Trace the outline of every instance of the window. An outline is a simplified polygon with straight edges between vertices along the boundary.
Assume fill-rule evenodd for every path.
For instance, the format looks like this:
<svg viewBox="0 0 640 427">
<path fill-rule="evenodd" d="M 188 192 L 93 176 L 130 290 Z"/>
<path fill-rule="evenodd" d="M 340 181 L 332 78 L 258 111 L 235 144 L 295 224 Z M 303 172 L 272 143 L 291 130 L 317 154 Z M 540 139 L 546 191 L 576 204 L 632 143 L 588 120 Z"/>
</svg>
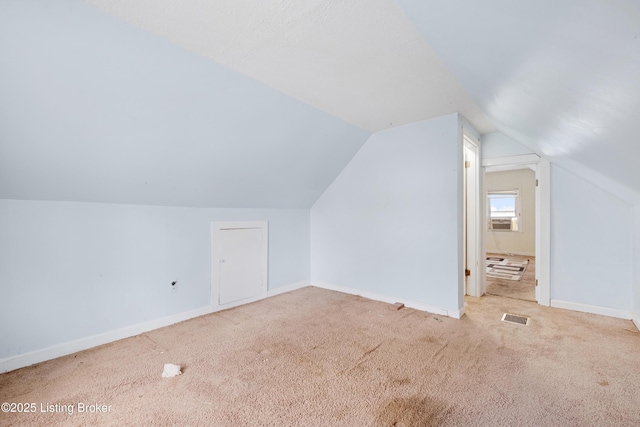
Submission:
<svg viewBox="0 0 640 427">
<path fill-rule="evenodd" d="M 516 189 L 511 191 L 488 191 L 489 223 L 489 230 L 514 231 L 518 231 L 519 205 L 519 193 Z"/>
</svg>

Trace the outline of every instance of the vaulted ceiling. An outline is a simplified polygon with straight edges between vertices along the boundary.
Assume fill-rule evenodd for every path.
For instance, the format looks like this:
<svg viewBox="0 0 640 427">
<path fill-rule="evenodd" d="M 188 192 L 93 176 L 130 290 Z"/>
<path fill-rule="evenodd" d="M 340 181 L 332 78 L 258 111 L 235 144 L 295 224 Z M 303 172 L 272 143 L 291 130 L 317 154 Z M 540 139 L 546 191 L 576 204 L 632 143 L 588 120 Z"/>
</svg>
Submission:
<svg viewBox="0 0 640 427">
<path fill-rule="evenodd" d="M 0 197 L 218 207 L 309 207 L 374 131 L 459 111 L 482 133 L 501 131 L 560 165 L 595 182 L 632 203 L 640 203 L 640 169 L 633 166 L 640 149 L 635 140 L 640 130 L 640 5 L 636 0 L 539 0 L 535 2 L 387 0 L 328 1 L 256 0 L 95 0 L 56 2 L 7 0 L 0 3 Z"/>
<path fill-rule="evenodd" d="M 185 1 L 167 0 L 141 1 L 119 0 L 84 0 L 95 6 L 176 44 L 213 60 L 368 131 L 376 131 L 458 111 L 478 126 L 480 131 L 491 131 L 493 126 L 412 24 L 399 6 L 393 0 L 352 0 L 348 1 L 306 0 L 245 0 Z"/>
<path fill-rule="evenodd" d="M 500 131 L 523 143 L 554 162 L 602 186 L 631 203 L 640 203 L 640 170 L 635 163 L 640 153 L 638 138 L 640 134 L 640 3 L 636 0 L 541 0 L 530 2 L 495 0 L 426 1 L 416 0 L 399 0 L 405 11 L 424 38 Z"/>
</svg>

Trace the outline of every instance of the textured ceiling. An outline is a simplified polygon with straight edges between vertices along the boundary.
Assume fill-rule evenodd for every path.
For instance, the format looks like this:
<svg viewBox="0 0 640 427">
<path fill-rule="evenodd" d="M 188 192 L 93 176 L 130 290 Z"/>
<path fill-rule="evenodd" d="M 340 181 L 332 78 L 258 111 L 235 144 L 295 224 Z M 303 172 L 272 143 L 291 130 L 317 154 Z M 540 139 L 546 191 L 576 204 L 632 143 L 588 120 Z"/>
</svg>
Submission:
<svg viewBox="0 0 640 427">
<path fill-rule="evenodd" d="M 86 2 L 164 38 L 264 83 L 282 92 L 366 130 L 374 131 L 459 111 L 481 132 L 493 131 L 494 127 L 417 31 L 394 0 L 362 0 L 340 1 L 314 0 L 302 1 L 280 0 L 220 0 L 214 1 L 180 0 L 86 0 Z"/>
</svg>

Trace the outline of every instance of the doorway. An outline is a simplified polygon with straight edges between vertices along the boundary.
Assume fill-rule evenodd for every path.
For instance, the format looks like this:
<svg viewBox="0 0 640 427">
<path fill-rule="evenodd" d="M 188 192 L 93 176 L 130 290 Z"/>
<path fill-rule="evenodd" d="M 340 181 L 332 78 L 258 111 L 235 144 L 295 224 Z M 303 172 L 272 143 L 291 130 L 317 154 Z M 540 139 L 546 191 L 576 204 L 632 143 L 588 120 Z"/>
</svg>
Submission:
<svg viewBox="0 0 640 427">
<path fill-rule="evenodd" d="M 265 297 L 267 292 L 268 230 L 266 221 L 225 221 L 212 223 L 212 275 L 211 298 L 212 306 L 227 307 Z"/>
<path fill-rule="evenodd" d="M 485 167 L 484 181 L 486 190 L 485 215 L 486 220 L 484 229 L 486 255 L 486 294 L 535 302 L 535 189 L 536 184 L 535 171 L 535 163 L 526 165 L 506 165 L 499 167 Z"/>
<path fill-rule="evenodd" d="M 529 255 L 530 273 L 534 273 L 532 278 L 522 277 L 532 280 L 534 289 L 532 299 L 542 305 L 549 306 L 550 302 L 550 165 L 548 161 L 534 154 L 487 159 L 482 162 L 484 177 L 487 173 L 520 170 L 532 170 L 534 178 L 532 184 L 534 189 L 533 234 L 533 257 L 528 253 L 516 254 L 517 250 L 506 250 L 506 254 L 493 254 L 487 250 L 493 248 L 487 236 L 483 250 L 484 258 L 491 257 L 508 259 L 504 264 L 508 264 L 511 255 L 512 270 L 519 269 Z M 483 192 L 487 208 L 481 213 L 484 219 L 485 227 L 488 230 L 494 227 L 506 229 L 508 226 L 512 229 L 523 226 L 521 215 L 517 215 L 518 211 L 522 209 L 522 201 L 516 200 L 520 194 L 516 188 L 497 190 L 493 192 L 496 198 L 511 198 L 508 203 L 502 203 L 514 212 L 502 218 L 498 215 L 492 217 L 490 213 L 491 206 L 488 183 L 483 181 Z M 499 208 L 501 202 L 497 202 L 494 207 Z M 505 252 L 506 245 L 502 249 L 496 252 Z M 523 271 L 523 277 L 526 273 L 526 267 Z M 485 286 L 489 283 L 485 280 Z"/>
</svg>

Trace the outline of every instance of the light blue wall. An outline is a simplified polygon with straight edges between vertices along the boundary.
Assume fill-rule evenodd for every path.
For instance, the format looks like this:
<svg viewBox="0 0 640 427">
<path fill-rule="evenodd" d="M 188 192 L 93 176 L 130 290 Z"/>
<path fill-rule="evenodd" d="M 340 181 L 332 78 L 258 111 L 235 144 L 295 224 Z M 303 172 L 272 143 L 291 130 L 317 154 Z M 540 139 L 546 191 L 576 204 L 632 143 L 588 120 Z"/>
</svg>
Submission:
<svg viewBox="0 0 640 427">
<path fill-rule="evenodd" d="M 513 139 L 499 132 L 493 133 L 482 135 L 482 144 L 481 148 L 482 154 L 482 158 L 496 158 L 529 154 L 533 153 L 532 150 Z"/>
<path fill-rule="evenodd" d="M 632 276 L 633 264 L 632 231 L 633 221 L 631 207 L 624 201 L 553 164 L 551 170 L 551 217 L 550 292 L 551 299 L 631 311 L 632 307 Z M 482 136 L 482 158 L 490 158 L 529 154 L 531 150 L 500 132 Z"/>
<path fill-rule="evenodd" d="M 215 220 L 269 220 L 269 289 L 309 280 L 309 210 L 227 209 L 204 209 L 84 203 L 0 200 L 0 279 L 2 294 L 0 301 L 0 359 L 34 350 L 207 306 L 210 302 L 210 284 L 211 222 Z M 178 280 L 178 292 L 170 293 L 170 282 Z"/>
<path fill-rule="evenodd" d="M 462 148 L 459 117 L 454 114 L 374 133 L 367 142 L 311 209 L 311 280 L 405 299 L 455 310 L 460 308 L 460 223 L 461 197 L 459 191 L 461 183 Z"/>
<path fill-rule="evenodd" d="M 640 105 L 634 95 L 640 91 L 640 62 L 637 55 L 637 44 L 627 42 L 637 36 L 638 10 L 626 7 L 638 1 L 615 2 L 596 0 L 572 1 L 445 1 L 397 0 L 424 39 L 483 111 L 498 128 L 565 169 L 592 182 L 613 187 L 605 190 L 615 192 L 620 184 L 628 189 L 623 191 L 636 200 L 632 204 L 640 203 L 640 169 L 637 165 L 640 149 L 637 138 L 640 133 Z M 592 171 L 583 175 L 579 170 L 586 167 Z M 578 39 L 567 34 L 581 34 Z M 593 172 L 606 178 L 593 177 Z M 582 166 L 573 168 L 574 162 Z"/>
<path fill-rule="evenodd" d="M 0 1 L 0 199 L 55 200 L 175 206 L 245 208 L 310 208 L 371 134 L 367 132 L 209 60 L 76 0 Z"/>
<path fill-rule="evenodd" d="M 619 199 L 552 164 L 551 175 L 551 239 L 552 243 L 551 264 L 551 298 L 560 300 L 632 311 L 633 239 L 633 219 L 631 207 Z"/>
<path fill-rule="evenodd" d="M 636 205 L 633 210 L 634 216 L 634 252 L 633 263 L 634 269 L 633 273 L 634 277 L 633 290 L 634 298 L 633 309 L 634 319 L 636 319 L 636 325 L 640 324 L 640 205 Z"/>
</svg>

